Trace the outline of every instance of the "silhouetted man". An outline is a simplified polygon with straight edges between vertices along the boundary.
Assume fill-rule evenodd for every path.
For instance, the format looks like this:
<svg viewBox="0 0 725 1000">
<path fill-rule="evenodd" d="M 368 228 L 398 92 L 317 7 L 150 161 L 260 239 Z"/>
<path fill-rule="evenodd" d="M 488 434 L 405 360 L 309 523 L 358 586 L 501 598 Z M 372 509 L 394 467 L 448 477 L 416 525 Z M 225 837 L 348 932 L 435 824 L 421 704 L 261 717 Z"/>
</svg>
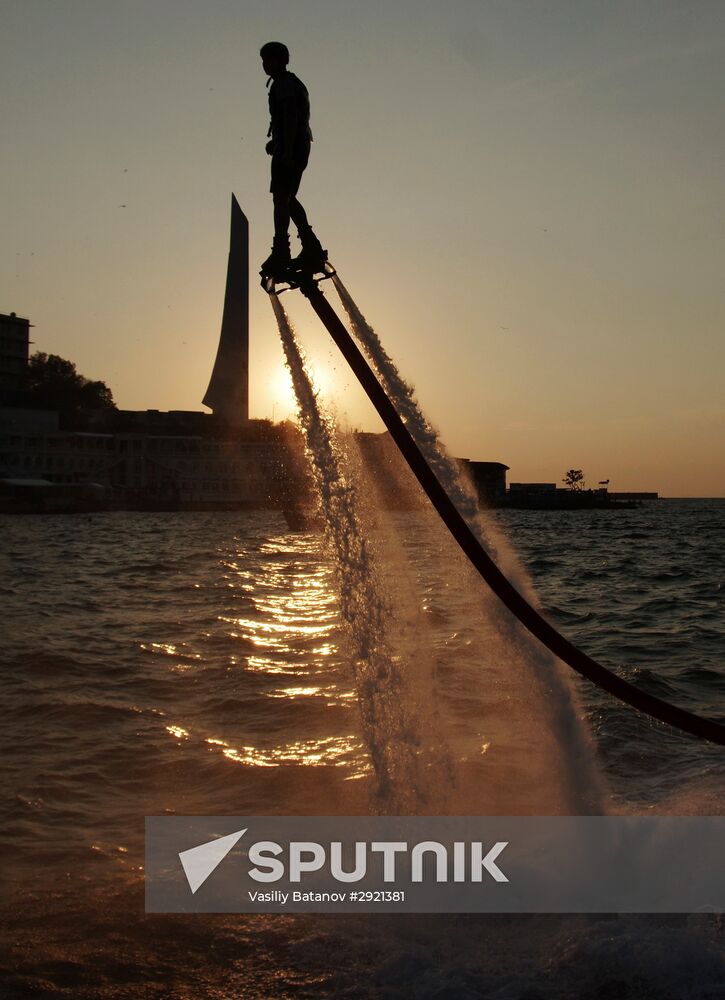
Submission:
<svg viewBox="0 0 725 1000">
<path fill-rule="evenodd" d="M 270 124 L 266 151 L 272 156 L 270 190 L 273 196 L 275 234 L 271 254 L 262 265 L 262 272 L 271 277 L 281 276 L 291 266 L 314 270 L 321 269 L 326 259 L 326 253 L 310 227 L 305 210 L 296 197 L 304 170 L 307 166 L 312 139 L 309 122 L 310 114 L 309 96 L 305 85 L 287 69 L 289 54 L 287 47 L 279 42 L 268 42 L 260 50 L 263 68 L 272 82 L 269 91 Z M 288 234 L 290 219 L 295 223 L 302 245 L 302 252 L 291 262 Z"/>
</svg>

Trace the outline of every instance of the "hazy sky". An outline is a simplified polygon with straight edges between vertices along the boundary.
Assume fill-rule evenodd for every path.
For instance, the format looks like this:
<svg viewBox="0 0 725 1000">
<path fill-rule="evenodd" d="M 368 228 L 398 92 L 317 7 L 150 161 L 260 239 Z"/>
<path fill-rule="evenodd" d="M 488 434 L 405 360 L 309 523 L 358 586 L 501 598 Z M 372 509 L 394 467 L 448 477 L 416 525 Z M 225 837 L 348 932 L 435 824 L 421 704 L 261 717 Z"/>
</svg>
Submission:
<svg viewBox="0 0 725 1000">
<path fill-rule="evenodd" d="M 455 454 L 508 463 L 511 481 L 554 481 L 572 466 L 583 468 L 590 483 L 609 478 L 613 489 L 656 489 L 667 495 L 725 495 L 725 3 L 625 0 L 367 1 L 142 0 L 0 0 L 0 192 L 0 310 L 30 317 L 36 348 L 71 358 L 85 376 L 107 380 L 122 408 L 199 409 L 214 359 L 223 305 L 231 191 L 249 216 L 254 267 L 269 251 L 272 233 L 265 79 L 257 52 L 264 40 L 282 39 L 292 51 L 291 66 L 310 88 L 315 144 L 300 195 L 332 261 Z M 271 308 L 253 277 L 251 312 L 251 416 L 286 416 L 293 408 Z M 379 423 L 303 299 L 285 297 L 327 395 L 353 426 L 379 430 Z"/>
</svg>

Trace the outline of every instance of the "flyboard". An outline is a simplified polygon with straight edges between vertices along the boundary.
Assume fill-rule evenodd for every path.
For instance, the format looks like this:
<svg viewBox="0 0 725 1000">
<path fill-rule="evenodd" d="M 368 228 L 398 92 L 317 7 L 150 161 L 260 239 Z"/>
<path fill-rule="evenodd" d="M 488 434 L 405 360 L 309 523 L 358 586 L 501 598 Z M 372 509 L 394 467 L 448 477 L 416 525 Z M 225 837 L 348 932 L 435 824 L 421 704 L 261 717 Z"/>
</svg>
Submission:
<svg viewBox="0 0 725 1000">
<path fill-rule="evenodd" d="M 317 272 L 290 269 L 276 278 L 262 275 L 262 287 L 272 296 L 287 290 L 298 289 L 307 298 L 367 394 L 407 463 L 449 531 L 480 575 L 505 606 L 545 647 L 579 674 L 624 703 L 658 720 L 702 739 L 725 746 L 725 726 L 713 720 L 701 717 L 642 690 L 601 665 L 559 633 L 526 599 L 512 584 L 484 549 L 430 467 L 375 375 L 344 325 L 319 288 L 320 282 L 335 275 L 335 269 L 327 261 Z"/>
</svg>

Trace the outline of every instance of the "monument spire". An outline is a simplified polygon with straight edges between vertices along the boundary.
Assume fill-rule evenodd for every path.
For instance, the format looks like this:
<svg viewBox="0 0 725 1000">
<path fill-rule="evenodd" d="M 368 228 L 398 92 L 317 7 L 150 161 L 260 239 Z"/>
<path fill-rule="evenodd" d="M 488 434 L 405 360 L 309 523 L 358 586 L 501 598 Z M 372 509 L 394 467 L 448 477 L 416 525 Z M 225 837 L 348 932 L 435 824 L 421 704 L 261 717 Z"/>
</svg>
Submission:
<svg viewBox="0 0 725 1000">
<path fill-rule="evenodd" d="M 231 212 L 230 243 L 225 296 L 220 338 L 215 362 L 208 387 L 202 403 L 233 426 L 240 426 L 248 422 L 249 416 L 249 232 L 248 221 L 232 193 Z"/>
</svg>

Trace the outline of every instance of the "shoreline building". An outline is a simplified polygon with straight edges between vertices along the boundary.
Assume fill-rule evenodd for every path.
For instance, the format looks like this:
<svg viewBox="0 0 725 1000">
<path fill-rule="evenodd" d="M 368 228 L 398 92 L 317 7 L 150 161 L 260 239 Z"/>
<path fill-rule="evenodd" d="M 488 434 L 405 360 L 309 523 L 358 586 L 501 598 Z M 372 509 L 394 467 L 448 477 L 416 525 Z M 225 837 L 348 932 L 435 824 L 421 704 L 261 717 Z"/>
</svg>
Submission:
<svg viewBox="0 0 725 1000">
<path fill-rule="evenodd" d="M 492 507 L 499 506 L 504 503 L 507 495 L 507 483 L 506 474 L 509 470 L 509 466 L 499 462 L 468 460 L 470 459 L 458 459 L 463 470 L 469 477 L 478 497 L 479 505 L 483 507 Z"/>
<path fill-rule="evenodd" d="M 22 393 L 26 387 L 29 350 L 29 334 L 30 324 L 28 319 L 20 318 L 12 311 L 10 314 L 0 314 L 0 391 L 10 399 Z"/>
<path fill-rule="evenodd" d="M 299 487 L 295 473 L 296 430 L 288 425 L 273 426 L 265 422 L 250 422 L 245 435 L 220 434 L 212 416 L 199 412 L 111 411 L 104 426 L 88 430 L 69 430 L 61 428 L 58 412 L 2 408 L 0 412 L 0 480 L 35 480 L 39 491 L 43 482 L 58 485 L 96 484 L 111 488 L 113 506 L 123 509 L 234 509 L 284 506 Z"/>
</svg>

